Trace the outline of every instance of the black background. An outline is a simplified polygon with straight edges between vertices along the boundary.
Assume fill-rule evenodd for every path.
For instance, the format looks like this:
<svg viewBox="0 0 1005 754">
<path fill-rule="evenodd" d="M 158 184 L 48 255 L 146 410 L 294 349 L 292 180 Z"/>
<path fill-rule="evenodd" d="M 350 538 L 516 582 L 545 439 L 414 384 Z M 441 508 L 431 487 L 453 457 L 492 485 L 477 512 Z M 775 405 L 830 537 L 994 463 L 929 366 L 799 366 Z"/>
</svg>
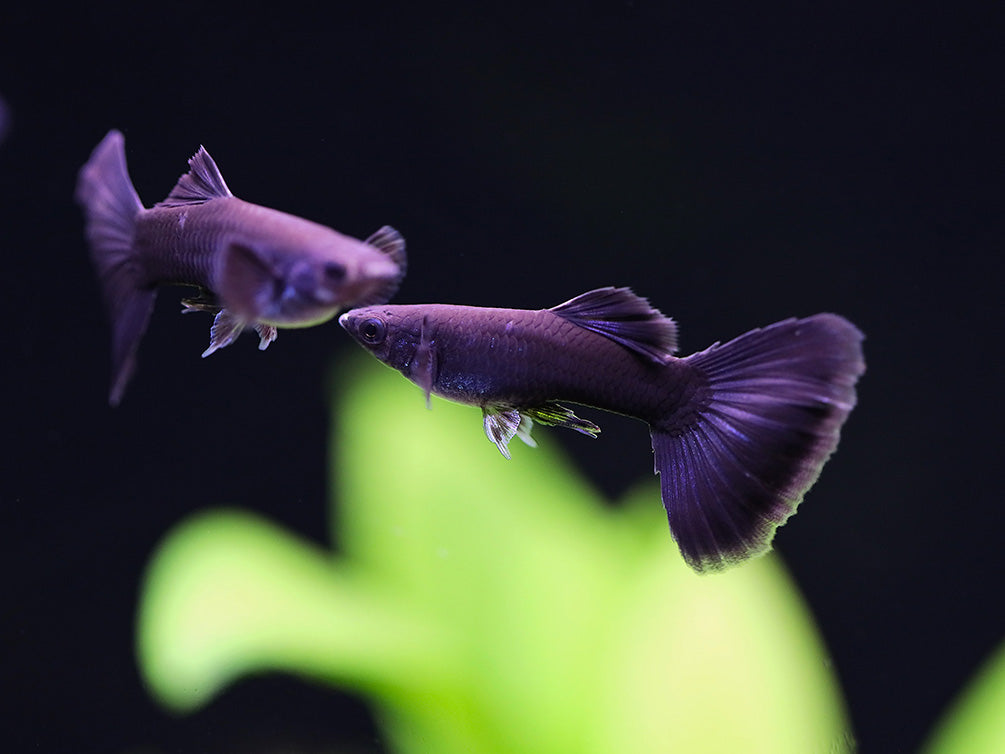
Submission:
<svg viewBox="0 0 1005 754">
<path fill-rule="evenodd" d="M 200 142 L 212 152 L 235 194 L 365 237 L 385 222 L 408 239 L 411 270 L 396 300 L 544 308 L 600 284 L 630 285 L 680 322 L 685 353 L 783 317 L 833 309 L 866 331 L 868 370 L 838 455 L 776 543 L 817 618 L 846 694 L 856 735 L 864 751 L 911 751 L 1005 633 L 1000 483 L 1002 407 L 1002 20 L 974 4 L 668 4 L 639 2 L 475 6 L 440 12 L 412 4 L 327 4 L 323 13 L 301 13 L 284 4 L 254 7 L 74 4 L 57 10 L 17 3 L 0 19 L 0 89 L 13 119 L 0 153 L 0 250 L 4 267 L 2 537 L 5 592 L 1 628 L 5 742 L 14 751 L 255 751 L 282 744 L 312 751 L 334 742 L 379 751 L 376 729 L 362 701 L 283 677 L 243 682 L 191 717 L 163 713 L 143 691 L 132 654 L 133 615 L 142 568 L 167 527 L 193 511 L 221 504 L 245 505 L 318 542 L 324 540 L 327 400 L 322 391 L 332 363 L 355 348 L 337 325 L 287 332 L 263 355 L 250 337 L 203 361 L 209 317 L 179 317 L 176 291 L 161 296 L 140 354 L 139 371 L 118 410 L 107 407 L 108 333 L 72 196 L 76 171 L 109 127 L 123 129 L 133 182 L 147 206 L 164 197 Z M 613 499 L 652 469 L 647 432 L 634 422 L 604 417 L 604 437 L 595 443 L 557 430 L 568 452 Z"/>
</svg>

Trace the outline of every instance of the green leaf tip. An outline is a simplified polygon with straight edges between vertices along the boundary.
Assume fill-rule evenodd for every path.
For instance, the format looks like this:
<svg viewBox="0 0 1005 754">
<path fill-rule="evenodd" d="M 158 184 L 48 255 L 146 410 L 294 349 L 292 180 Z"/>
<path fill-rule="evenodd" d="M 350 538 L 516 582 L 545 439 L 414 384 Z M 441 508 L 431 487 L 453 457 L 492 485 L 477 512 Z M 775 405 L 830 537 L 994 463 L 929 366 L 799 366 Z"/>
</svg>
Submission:
<svg viewBox="0 0 1005 754">
<path fill-rule="evenodd" d="M 994 754 L 1005 751 L 1005 642 L 995 651 L 956 700 L 939 723 L 926 746 L 922 750 L 924 754 Z"/>
</svg>

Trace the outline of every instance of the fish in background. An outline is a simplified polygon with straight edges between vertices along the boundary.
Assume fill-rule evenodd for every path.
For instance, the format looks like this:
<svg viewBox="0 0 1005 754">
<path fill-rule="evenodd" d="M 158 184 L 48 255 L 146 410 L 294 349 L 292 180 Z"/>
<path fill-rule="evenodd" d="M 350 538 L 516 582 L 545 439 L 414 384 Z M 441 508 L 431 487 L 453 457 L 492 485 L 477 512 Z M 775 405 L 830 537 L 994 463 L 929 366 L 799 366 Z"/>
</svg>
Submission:
<svg viewBox="0 0 1005 754">
<path fill-rule="evenodd" d="M 594 437 L 600 427 L 575 415 L 563 402 L 576 403 L 640 419 L 649 425 L 662 496 L 672 533 L 686 562 L 697 572 L 720 570 L 769 550 L 776 529 L 790 517 L 838 444 L 839 431 L 856 402 L 855 383 L 865 370 L 860 330 L 835 313 L 784 320 L 683 358 L 677 357 L 677 325 L 629 289 L 609 287 L 590 291 L 550 309 L 524 310 L 445 305 L 382 305 L 353 309 L 340 316 L 341 327 L 380 361 L 402 372 L 426 393 L 482 408 L 485 434 L 508 459 L 508 444 L 515 435 L 532 446 L 532 423 L 567 427 Z"/>
<path fill-rule="evenodd" d="M 262 351 L 277 337 L 277 328 L 309 327 L 329 320 L 346 307 L 386 302 L 396 291 L 406 271 L 405 241 L 397 231 L 386 225 L 363 241 L 339 233 L 331 228 L 282 212 L 235 198 L 208 152 L 201 146 L 167 198 L 148 209 L 143 207 L 127 172 L 123 134 L 112 129 L 100 143 L 79 173 L 75 197 L 84 210 L 87 236 L 112 326 L 112 373 L 109 403 L 117 405 L 135 368 L 137 347 L 148 325 L 158 285 L 182 285 L 198 288 L 198 294 L 182 301 L 185 312 L 205 311 L 214 315 L 209 347 L 202 353 L 204 357 L 231 343 L 246 326 L 255 328 Z"/>
</svg>

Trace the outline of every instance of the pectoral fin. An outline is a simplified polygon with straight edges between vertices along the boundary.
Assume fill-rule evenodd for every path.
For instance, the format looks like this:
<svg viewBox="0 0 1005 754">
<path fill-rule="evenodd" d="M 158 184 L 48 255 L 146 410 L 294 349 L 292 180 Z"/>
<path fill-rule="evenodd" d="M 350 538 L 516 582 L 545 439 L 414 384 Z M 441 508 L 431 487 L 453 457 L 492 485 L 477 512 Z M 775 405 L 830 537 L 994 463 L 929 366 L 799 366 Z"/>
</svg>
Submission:
<svg viewBox="0 0 1005 754">
<path fill-rule="evenodd" d="M 253 327 L 259 336 L 260 340 L 258 347 L 259 350 L 264 351 L 277 337 L 277 329 L 275 326 L 259 323 Z"/>
<path fill-rule="evenodd" d="M 275 297 L 276 287 L 279 277 L 267 260 L 263 259 L 257 250 L 244 244 L 230 244 L 224 249 L 218 272 L 217 291 L 224 305 L 247 322 L 259 320 Z"/>
<path fill-rule="evenodd" d="M 202 355 L 204 357 L 229 344 L 239 335 L 245 325 L 232 314 L 224 309 L 218 299 L 211 293 L 207 291 L 201 291 L 196 297 L 182 299 L 182 314 L 205 312 L 215 315 L 214 323 L 211 329 L 211 344 Z M 277 327 L 262 323 L 258 323 L 253 326 L 260 339 L 258 349 L 264 351 L 277 337 Z"/>
<path fill-rule="evenodd" d="M 517 408 L 498 406 L 483 406 L 483 419 L 486 435 L 498 448 L 505 458 L 510 459 L 508 447 L 510 441 L 515 435 L 531 448 L 538 445 L 531 435 L 534 420 L 543 425 L 565 427 L 595 438 L 600 432 L 600 428 L 592 422 L 579 418 L 570 409 L 555 403 L 549 403 L 536 407 Z"/>
<path fill-rule="evenodd" d="M 436 375 L 437 363 L 434 339 L 427 318 L 423 317 L 421 325 L 419 341 L 412 364 L 412 379 L 425 393 L 427 408 L 430 408 L 430 398 Z"/>
</svg>

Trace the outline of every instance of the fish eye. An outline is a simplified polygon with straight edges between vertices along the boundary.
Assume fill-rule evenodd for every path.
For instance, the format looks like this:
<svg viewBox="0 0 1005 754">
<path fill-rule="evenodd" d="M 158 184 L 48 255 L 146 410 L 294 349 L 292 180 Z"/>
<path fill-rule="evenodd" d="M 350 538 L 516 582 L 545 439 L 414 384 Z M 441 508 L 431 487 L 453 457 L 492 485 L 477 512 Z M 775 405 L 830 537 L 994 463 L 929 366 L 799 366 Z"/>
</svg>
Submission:
<svg viewBox="0 0 1005 754">
<path fill-rule="evenodd" d="M 362 340 L 369 345 L 378 345 L 384 341 L 386 334 L 386 327 L 384 322 L 378 318 L 368 318 L 361 323 L 358 331 Z"/>
<path fill-rule="evenodd" d="M 346 270 L 345 266 L 336 262 L 329 262 L 324 265 L 324 274 L 327 280 L 334 282 L 340 282 L 346 277 Z"/>
</svg>

